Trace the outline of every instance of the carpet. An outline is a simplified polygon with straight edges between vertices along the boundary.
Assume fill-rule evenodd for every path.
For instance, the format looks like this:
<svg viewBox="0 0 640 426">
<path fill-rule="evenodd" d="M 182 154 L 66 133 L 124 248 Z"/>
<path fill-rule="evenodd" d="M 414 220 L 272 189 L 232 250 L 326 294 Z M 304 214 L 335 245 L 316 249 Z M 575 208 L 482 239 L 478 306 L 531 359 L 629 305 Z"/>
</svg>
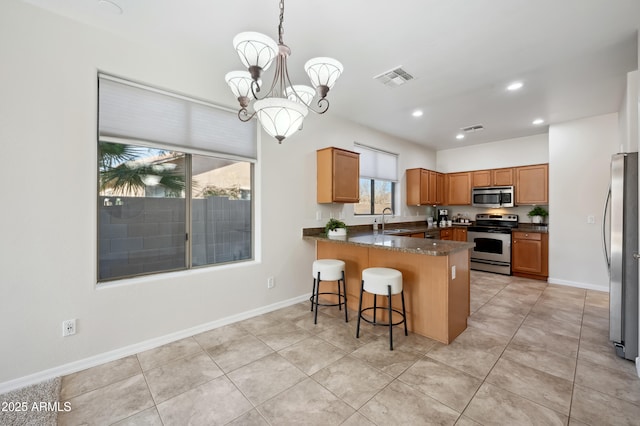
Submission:
<svg viewBox="0 0 640 426">
<path fill-rule="evenodd" d="M 0 425 L 5 426 L 55 426 L 57 423 L 57 416 L 59 411 L 65 411 L 66 408 L 64 404 L 59 402 L 59 397 L 61 378 L 56 378 L 50 380 L 0 395 Z"/>
</svg>

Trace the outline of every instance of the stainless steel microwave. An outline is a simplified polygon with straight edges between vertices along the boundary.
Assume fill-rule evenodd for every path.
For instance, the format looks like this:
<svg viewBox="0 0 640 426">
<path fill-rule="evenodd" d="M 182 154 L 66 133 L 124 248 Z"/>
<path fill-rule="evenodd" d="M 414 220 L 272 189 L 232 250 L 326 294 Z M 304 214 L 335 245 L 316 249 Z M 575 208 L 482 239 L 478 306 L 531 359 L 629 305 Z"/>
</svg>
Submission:
<svg viewBox="0 0 640 426">
<path fill-rule="evenodd" d="M 514 207 L 514 186 L 501 186 L 499 187 L 478 187 L 472 189 L 472 205 L 478 207 L 494 208 L 509 207 Z"/>
</svg>

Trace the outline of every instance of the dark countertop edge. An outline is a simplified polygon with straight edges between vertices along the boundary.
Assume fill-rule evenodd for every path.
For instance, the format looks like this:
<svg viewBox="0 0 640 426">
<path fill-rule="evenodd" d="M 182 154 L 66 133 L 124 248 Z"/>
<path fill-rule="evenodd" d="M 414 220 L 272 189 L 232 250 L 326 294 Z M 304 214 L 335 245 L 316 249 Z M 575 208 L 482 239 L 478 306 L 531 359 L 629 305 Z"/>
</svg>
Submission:
<svg viewBox="0 0 640 426">
<path fill-rule="evenodd" d="M 373 231 L 366 233 L 354 233 L 342 238 L 329 238 L 323 233 L 312 235 L 303 235 L 303 240 L 314 241 L 323 241 L 340 244 L 344 244 L 372 248 L 416 254 L 434 256 L 447 256 L 454 253 L 473 248 L 476 244 L 472 243 L 446 240 L 424 239 L 423 247 L 394 247 L 361 242 L 351 240 L 353 237 L 374 236 Z M 411 239 L 412 244 L 415 244 L 419 239 L 394 235 L 386 235 L 385 237 L 392 239 Z M 441 244 L 436 250 L 432 249 L 434 244 Z M 403 240 L 395 240 L 401 242 Z"/>
<path fill-rule="evenodd" d="M 418 222 L 408 222 L 390 223 L 386 225 L 386 230 L 399 229 L 408 229 L 407 234 L 397 234 L 394 236 L 403 236 L 411 233 L 426 232 L 435 232 L 448 229 L 459 228 L 467 228 L 471 225 L 464 225 L 454 224 L 450 227 L 445 227 L 441 228 L 436 226 L 428 227 L 424 221 Z M 548 233 L 548 224 L 542 224 L 524 223 L 520 222 L 517 227 L 512 230 L 514 231 L 531 232 Z M 371 223 L 366 225 L 348 225 L 348 230 L 349 234 L 363 234 L 373 232 Z M 302 233 L 303 237 L 324 234 L 324 227 L 318 227 L 314 228 L 303 228 Z M 379 229 L 381 232 L 381 225 Z"/>
</svg>

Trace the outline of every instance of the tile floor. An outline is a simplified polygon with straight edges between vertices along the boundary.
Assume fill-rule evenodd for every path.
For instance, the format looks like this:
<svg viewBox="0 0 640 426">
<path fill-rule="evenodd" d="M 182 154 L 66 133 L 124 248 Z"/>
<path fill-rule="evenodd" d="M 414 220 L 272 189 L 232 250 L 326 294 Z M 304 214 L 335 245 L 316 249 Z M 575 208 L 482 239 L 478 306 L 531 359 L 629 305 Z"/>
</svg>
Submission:
<svg viewBox="0 0 640 426">
<path fill-rule="evenodd" d="M 608 294 L 473 271 L 472 276 L 471 316 L 467 330 L 448 346 L 417 335 L 404 336 L 400 328 L 394 335 L 395 351 L 389 351 L 387 329 L 367 325 L 355 340 L 356 315 L 352 313 L 348 324 L 336 308 L 322 308 L 315 327 L 308 303 L 298 304 L 64 377 L 62 382 L 61 401 L 71 401 L 72 411 L 58 415 L 59 425 L 95 424 L 144 425 L 423 425 L 427 424 L 460 425 L 636 425 L 640 424 L 640 383 L 633 363 L 616 357 L 608 341 Z"/>
</svg>

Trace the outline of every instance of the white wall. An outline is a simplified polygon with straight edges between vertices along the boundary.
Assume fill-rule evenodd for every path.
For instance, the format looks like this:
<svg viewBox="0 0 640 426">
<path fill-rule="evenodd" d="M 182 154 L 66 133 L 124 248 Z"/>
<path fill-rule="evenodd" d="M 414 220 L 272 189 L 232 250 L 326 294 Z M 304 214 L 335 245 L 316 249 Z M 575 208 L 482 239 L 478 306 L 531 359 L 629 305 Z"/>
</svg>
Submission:
<svg viewBox="0 0 640 426">
<path fill-rule="evenodd" d="M 184 335 L 299 299 L 310 292 L 310 268 L 314 255 L 314 245 L 301 239 L 302 227 L 323 226 L 330 210 L 345 210 L 347 224 L 355 221 L 346 207 L 315 205 L 315 150 L 328 146 L 352 147 L 354 141 L 400 153 L 400 168 L 435 165 L 435 154 L 418 146 L 348 123 L 328 114 L 307 118 L 304 130 L 280 144 L 263 134 L 256 173 L 257 237 L 258 261 L 231 266 L 201 269 L 128 280 L 125 284 L 96 289 L 96 73 L 100 70 L 215 102 L 234 102 L 224 84 L 214 83 L 213 64 L 217 53 L 139 45 L 65 19 L 18 1 L 2 2 L 0 14 L 0 136 L 5 161 L 0 169 L 3 203 L 0 212 L 0 324 L 4 324 L 0 356 L 0 392 L 107 360 Z M 61 338 L 61 321 L 77 317 L 77 335 Z M 267 291 L 266 279 L 274 275 L 277 287 Z M 221 50 L 230 55 L 228 40 L 221 40 Z M 314 219 L 318 209 L 326 215 L 320 223 Z"/>
<path fill-rule="evenodd" d="M 548 142 L 548 133 L 543 133 L 537 135 L 513 139 L 504 140 L 483 144 L 437 151 L 437 171 L 445 173 L 498 168 L 547 163 L 549 159 Z"/>
<path fill-rule="evenodd" d="M 618 113 L 614 113 L 550 126 L 549 137 L 549 187 L 549 222 L 550 226 L 549 245 L 549 282 L 571 285 L 608 291 L 608 277 L 602 249 L 602 214 L 610 176 L 610 158 L 619 145 Z M 588 224 L 586 218 L 592 214 L 595 218 L 595 224 Z"/>
</svg>

